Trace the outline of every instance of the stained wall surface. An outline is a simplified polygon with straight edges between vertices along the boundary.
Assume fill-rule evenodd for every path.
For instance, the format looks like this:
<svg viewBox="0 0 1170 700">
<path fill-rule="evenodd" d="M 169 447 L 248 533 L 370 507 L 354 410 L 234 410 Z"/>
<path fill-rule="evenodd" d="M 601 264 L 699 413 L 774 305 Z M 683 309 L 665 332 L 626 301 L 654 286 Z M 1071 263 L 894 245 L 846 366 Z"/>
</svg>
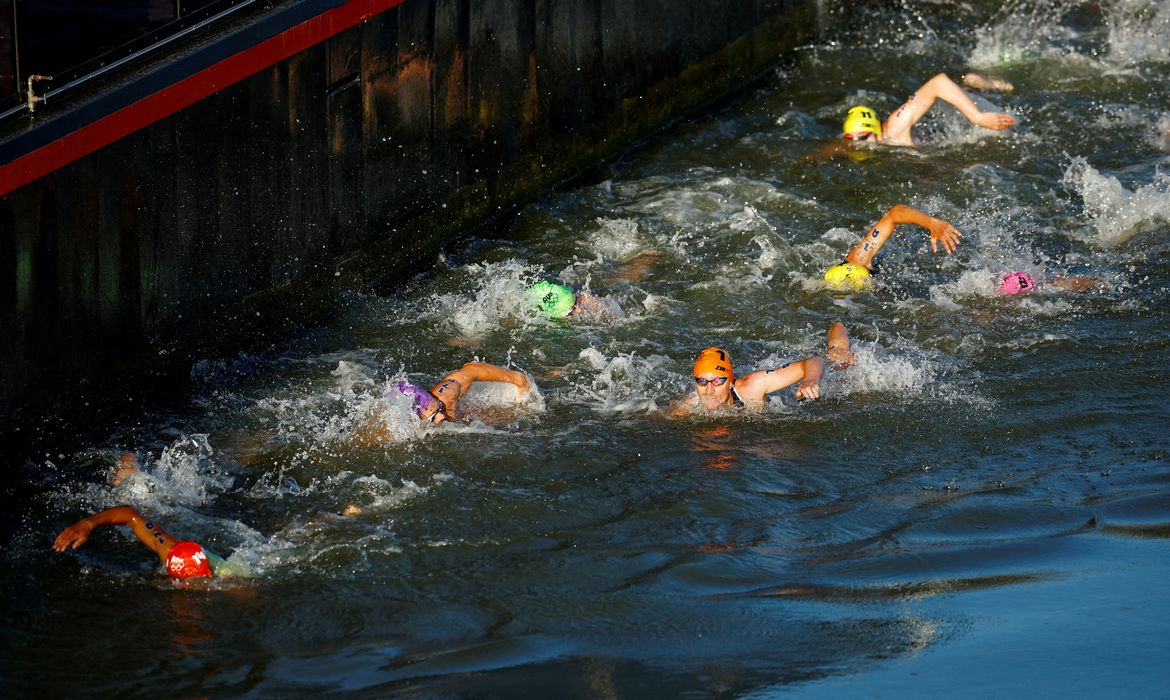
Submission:
<svg viewBox="0 0 1170 700">
<path fill-rule="evenodd" d="M 196 357 L 243 348 L 310 322 L 330 307 L 342 289 L 390 285 L 405 272 L 427 265 L 445 243 L 578 172 L 611 158 L 662 126 L 742 87 L 831 20 L 814 0 L 409 0 L 0 197 L 0 410 L 8 420 L 82 414 L 129 387 L 174 382 Z"/>
</svg>

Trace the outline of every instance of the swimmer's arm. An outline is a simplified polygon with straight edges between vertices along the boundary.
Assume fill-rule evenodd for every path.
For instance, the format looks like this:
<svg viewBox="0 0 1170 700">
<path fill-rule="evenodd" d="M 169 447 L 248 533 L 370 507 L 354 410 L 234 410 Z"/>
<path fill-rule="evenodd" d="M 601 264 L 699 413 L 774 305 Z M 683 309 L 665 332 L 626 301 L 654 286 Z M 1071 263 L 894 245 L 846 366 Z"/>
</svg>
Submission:
<svg viewBox="0 0 1170 700">
<path fill-rule="evenodd" d="M 1049 278 L 1045 279 L 1045 283 L 1066 291 L 1079 292 L 1102 290 L 1106 288 L 1105 282 L 1099 278 L 1088 276 L 1073 276 L 1065 278 Z"/>
<path fill-rule="evenodd" d="M 609 279 L 614 280 L 641 281 L 650 275 L 652 267 L 657 263 L 661 256 L 660 252 L 656 250 L 649 250 L 641 253 L 621 265 Z"/>
<path fill-rule="evenodd" d="M 687 395 L 677 399 L 671 404 L 666 413 L 669 418 L 680 418 L 692 415 L 696 406 L 696 399 L 694 395 Z"/>
<path fill-rule="evenodd" d="M 67 549 L 76 549 L 86 542 L 91 532 L 98 527 L 113 525 L 129 525 L 140 541 L 154 551 L 163 562 L 177 541 L 156 524 L 146 518 L 135 509 L 129 506 L 116 506 L 88 516 L 64 529 L 57 537 L 53 546 L 56 551 L 61 552 Z"/>
<path fill-rule="evenodd" d="M 761 401 L 770 393 L 780 390 L 799 382 L 796 394 L 797 399 L 815 399 L 819 397 L 819 384 L 823 374 L 823 359 L 818 355 L 789 363 L 779 368 L 754 371 L 736 380 L 735 388 L 737 393 L 742 399 Z"/>
<path fill-rule="evenodd" d="M 872 270 L 872 259 L 884 245 L 898 225 L 911 224 L 923 227 L 929 231 L 932 251 L 937 252 L 940 242 L 948 255 L 954 251 L 962 234 L 946 221 L 933 217 L 907 205 L 897 204 L 892 207 L 872 226 L 846 257 L 845 261 L 861 265 Z"/>
<path fill-rule="evenodd" d="M 886 120 L 883 136 L 883 141 L 896 145 L 912 145 L 911 127 L 927 113 L 938 98 L 953 106 L 971 122 L 982 127 L 995 130 L 1005 129 L 1015 124 L 1015 119 L 1007 114 L 981 111 L 966 93 L 944 73 L 939 73 L 925 83 L 900 107 Z"/>
<path fill-rule="evenodd" d="M 527 376 L 522 372 L 507 369 L 483 362 L 476 361 L 464 364 L 461 368 L 446 375 L 431 391 L 442 400 L 448 398 L 444 395 L 457 390 L 456 399 L 462 397 L 476 381 L 491 381 L 511 383 L 521 391 L 527 390 L 529 382 Z"/>
<path fill-rule="evenodd" d="M 346 442 L 354 446 L 363 448 L 381 445 L 390 441 L 391 437 L 390 433 L 386 426 L 384 417 L 385 411 L 383 406 L 379 404 L 372 410 L 363 423 L 347 436 Z"/>
<path fill-rule="evenodd" d="M 845 141 L 839 136 L 832 141 L 823 144 L 801 157 L 798 162 L 802 164 L 806 164 L 818 162 L 838 156 L 846 155 L 849 152 L 850 146 L 849 142 Z"/>
</svg>

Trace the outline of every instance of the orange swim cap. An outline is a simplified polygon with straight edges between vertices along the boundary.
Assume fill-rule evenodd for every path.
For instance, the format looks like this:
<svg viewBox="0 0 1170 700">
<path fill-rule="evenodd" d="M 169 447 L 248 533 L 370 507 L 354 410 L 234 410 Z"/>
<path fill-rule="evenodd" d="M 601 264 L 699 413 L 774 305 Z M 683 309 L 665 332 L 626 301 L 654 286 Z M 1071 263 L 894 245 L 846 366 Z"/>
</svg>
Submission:
<svg viewBox="0 0 1170 700">
<path fill-rule="evenodd" d="M 694 375 L 714 372 L 733 379 L 732 363 L 728 353 L 717 347 L 710 347 L 700 353 L 694 365 Z"/>
</svg>

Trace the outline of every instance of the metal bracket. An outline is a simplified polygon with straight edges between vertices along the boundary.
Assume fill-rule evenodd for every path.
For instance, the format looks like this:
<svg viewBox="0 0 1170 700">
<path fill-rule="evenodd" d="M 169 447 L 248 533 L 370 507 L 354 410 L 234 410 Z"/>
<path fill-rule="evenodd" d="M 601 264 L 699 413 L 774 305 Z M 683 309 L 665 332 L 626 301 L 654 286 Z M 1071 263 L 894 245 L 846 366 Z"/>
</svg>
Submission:
<svg viewBox="0 0 1170 700">
<path fill-rule="evenodd" d="M 38 75 L 33 74 L 28 77 L 28 84 L 26 96 L 28 109 L 30 113 L 35 112 L 36 104 L 42 102 L 46 102 L 47 98 L 43 96 L 39 96 L 35 93 L 34 86 L 34 81 L 52 81 L 52 76 Z"/>
</svg>

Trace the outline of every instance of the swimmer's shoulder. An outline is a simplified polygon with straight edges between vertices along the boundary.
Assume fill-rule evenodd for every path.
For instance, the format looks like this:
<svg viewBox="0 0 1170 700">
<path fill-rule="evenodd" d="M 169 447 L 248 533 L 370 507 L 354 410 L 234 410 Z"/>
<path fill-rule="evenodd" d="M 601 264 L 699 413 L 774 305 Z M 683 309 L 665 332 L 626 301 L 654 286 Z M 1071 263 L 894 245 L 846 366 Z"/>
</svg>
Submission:
<svg viewBox="0 0 1170 700">
<path fill-rule="evenodd" d="M 667 408 L 665 412 L 668 417 L 673 418 L 678 418 L 690 416 L 698 409 L 698 398 L 692 394 L 681 396 L 674 400 Z"/>
</svg>

